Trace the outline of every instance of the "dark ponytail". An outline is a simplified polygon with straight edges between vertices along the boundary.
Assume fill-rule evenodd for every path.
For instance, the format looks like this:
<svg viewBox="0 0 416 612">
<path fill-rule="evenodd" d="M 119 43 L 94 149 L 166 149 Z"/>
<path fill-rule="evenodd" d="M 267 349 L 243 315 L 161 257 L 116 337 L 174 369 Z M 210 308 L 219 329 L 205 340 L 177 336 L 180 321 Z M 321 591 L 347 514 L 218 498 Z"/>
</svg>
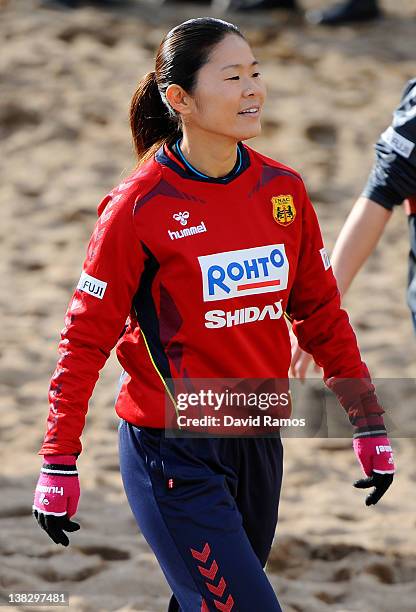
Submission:
<svg viewBox="0 0 416 612">
<path fill-rule="evenodd" d="M 135 150 L 140 164 L 153 156 L 160 146 L 173 140 L 181 133 L 181 116 L 171 108 L 166 98 L 166 91 L 170 84 L 180 85 L 189 95 L 193 94 L 196 84 L 198 72 L 203 65 L 208 62 L 211 51 L 227 34 L 232 33 L 244 38 L 237 26 L 216 18 L 195 18 L 187 21 L 173 28 L 165 37 L 159 47 L 156 57 L 156 70 L 148 73 L 141 80 L 131 102 L 130 111 L 130 123 Z"/>
<path fill-rule="evenodd" d="M 133 137 L 133 142 L 139 162 L 142 163 L 152 156 L 163 143 L 168 141 L 175 136 L 178 130 L 179 126 L 178 120 L 169 111 L 162 100 L 158 87 L 156 79 L 156 73 L 153 71 L 146 74 L 140 81 L 137 89 L 132 98 L 130 108 L 130 125 Z"/>
</svg>

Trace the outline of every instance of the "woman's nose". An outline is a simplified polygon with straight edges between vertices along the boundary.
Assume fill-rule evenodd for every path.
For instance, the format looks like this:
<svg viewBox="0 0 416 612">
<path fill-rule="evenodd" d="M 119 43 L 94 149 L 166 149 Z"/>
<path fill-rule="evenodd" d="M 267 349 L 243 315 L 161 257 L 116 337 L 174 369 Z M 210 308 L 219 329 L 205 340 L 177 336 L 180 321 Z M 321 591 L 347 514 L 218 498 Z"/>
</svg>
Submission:
<svg viewBox="0 0 416 612">
<path fill-rule="evenodd" d="M 252 96 L 256 93 L 256 89 L 254 85 L 250 83 L 248 83 L 244 89 L 243 91 L 243 95 L 247 97 L 248 96 Z"/>
<path fill-rule="evenodd" d="M 260 83 L 256 83 L 251 79 L 249 79 L 246 84 L 243 93 L 244 97 L 248 97 L 261 94 L 262 89 Z"/>
</svg>

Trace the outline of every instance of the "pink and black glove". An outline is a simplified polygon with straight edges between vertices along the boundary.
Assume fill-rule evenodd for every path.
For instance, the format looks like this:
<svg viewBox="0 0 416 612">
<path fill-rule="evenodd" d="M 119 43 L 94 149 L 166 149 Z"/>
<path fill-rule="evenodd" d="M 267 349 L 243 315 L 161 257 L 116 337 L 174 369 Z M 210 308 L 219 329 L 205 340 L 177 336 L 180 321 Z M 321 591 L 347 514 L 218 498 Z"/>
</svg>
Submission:
<svg viewBox="0 0 416 612">
<path fill-rule="evenodd" d="M 395 467 L 391 445 L 389 439 L 385 436 L 377 437 L 358 437 L 353 439 L 353 447 L 357 458 L 367 478 L 361 479 L 355 482 L 354 487 L 362 489 L 372 487 L 376 487 L 367 497 L 365 502 L 367 506 L 372 505 L 377 503 L 391 485 L 394 477 Z"/>
<path fill-rule="evenodd" d="M 80 495 L 80 489 L 75 455 L 51 455 L 44 457 L 44 461 L 36 488 L 32 510 L 33 515 L 42 529 L 44 529 L 55 543 L 68 546 L 69 540 L 64 531 L 73 532 L 79 529 L 80 525 L 68 519 L 76 513 Z"/>
<path fill-rule="evenodd" d="M 354 431 L 353 438 L 353 448 L 367 478 L 358 480 L 353 484 L 357 488 L 366 488 L 375 487 L 373 491 L 368 495 L 365 502 L 367 506 L 376 504 L 392 484 L 395 468 L 391 446 L 384 424 L 383 415 L 384 411 L 379 402 L 367 368 L 363 363 L 363 378 L 345 379 L 334 377 L 325 380 L 326 384 L 336 395 L 347 414 Z"/>
</svg>

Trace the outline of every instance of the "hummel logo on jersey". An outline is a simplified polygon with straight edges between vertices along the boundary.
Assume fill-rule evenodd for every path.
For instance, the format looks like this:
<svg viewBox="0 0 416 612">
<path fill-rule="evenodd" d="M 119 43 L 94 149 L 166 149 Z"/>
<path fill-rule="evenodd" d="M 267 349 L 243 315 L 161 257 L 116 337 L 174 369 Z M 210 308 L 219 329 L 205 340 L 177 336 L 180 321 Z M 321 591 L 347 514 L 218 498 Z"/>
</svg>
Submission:
<svg viewBox="0 0 416 612">
<path fill-rule="evenodd" d="M 179 230 L 174 231 L 168 230 L 169 237 L 173 240 L 178 239 L 208 231 L 204 223 L 202 220 L 199 225 L 187 227 Z M 181 225 L 187 225 L 188 220 L 190 215 L 189 211 L 184 211 L 177 213 L 173 214 L 173 218 L 181 223 Z"/>
<path fill-rule="evenodd" d="M 189 211 L 185 211 L 181 212 L 173 214 L 173 218 L 181 223 L 181 225 L 187 225 L 187 221 L 190 215 Z"/>
<path fill-rule="evenodd" d="M 285 244 L 277 244 L 219 253 L 198 257 L 202 273 L 204 301 L 222 300 L 240 296 L 285 290 L 288 284 L 289 264 L 285 251 Z"/>
</svg>

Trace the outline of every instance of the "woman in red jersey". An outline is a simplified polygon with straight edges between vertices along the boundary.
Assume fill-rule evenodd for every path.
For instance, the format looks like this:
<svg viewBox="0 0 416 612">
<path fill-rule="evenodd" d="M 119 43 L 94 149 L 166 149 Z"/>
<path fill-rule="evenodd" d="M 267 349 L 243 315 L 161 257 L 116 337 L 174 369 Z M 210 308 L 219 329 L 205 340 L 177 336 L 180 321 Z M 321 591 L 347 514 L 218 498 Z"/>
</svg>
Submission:
<svg viewBox="0 0 416 612">
<path fill-rule="evenodd" d="M 50 386 L 50 409 L 45 438 L 39 453 L 44 459 L 33 505 L 34 516 L 55 542 L 68 545 L 66 532 L 80 527 L 69 519 L 76 511 L 80 492 L 76 466 L 88 403 L 100 371 L 114 346 L 124 370 L 115 410 L 120 417 L 119 434 L 120 466 L 127 497 L 139 527 L 155 553 L 172 591 L 169 611 L 195 612 L 200 610 L 281 611 L 277 598 L 264 570 L 276 528 L 282 473 L 283 451 L 278 427 L 267 438 L 245 428 L 244 435 L 215 436 L 216 421 L 211 421 L 209 437 L 166 437 L 166 405 L 174 408 L 178 425 L 200 380 L 286 380 L 290 363 L 290 343 L 284 312 L 290 317 L 300 343 L 322 364 L 326 385 L 337 394 L 353 426 L 354 448 L 367 476 L 356 486 L 375 487 L 366 503 L 376 503 L 391 484 L 395 467 L 378 400 L 346 314 L 340 307 L 339 295 L 313 208 L 299 173 L 247 147 L 242 142 L 259 134 L 265 91 L 257 61 L 238 27 L 215 18 L 192 19 L 170 30 L 159 47 L 155 69 L 141 80 L 131 103 L 131 126 L 139 163 L 135 171 L 103 199 L 79 282 L 67 312 L 60 348 L 60 358 Z M 179 385 L 188 392 L 177 395 Z"/>
</svg>

